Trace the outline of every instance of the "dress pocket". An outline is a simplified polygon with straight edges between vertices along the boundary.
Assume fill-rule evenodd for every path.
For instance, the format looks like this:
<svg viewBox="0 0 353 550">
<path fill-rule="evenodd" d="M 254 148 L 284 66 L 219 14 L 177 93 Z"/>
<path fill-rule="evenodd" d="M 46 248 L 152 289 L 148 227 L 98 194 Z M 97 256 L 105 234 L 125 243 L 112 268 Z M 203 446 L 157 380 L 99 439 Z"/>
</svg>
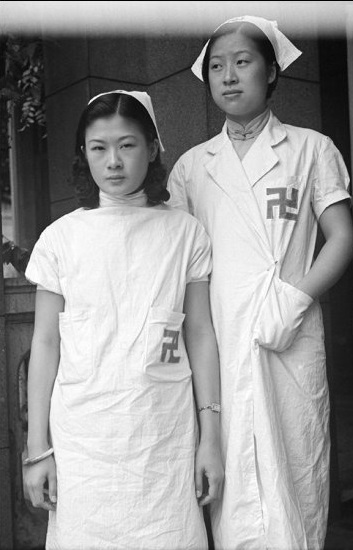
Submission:
<svg viewBox="0 0 353 550">
<path fill-rule="evenodd" d="M 61 340 L 60 345 L 60 366 L 58 378 L 60 383 L 75 383 L 87 380 L 91 375 L 93 371 L 93 348 L 92 343 L 93 339 L 92 320 L 90 315 L 86 312 L 63 312 L 59 314 L 59 327 Z"/>
<path fill-rule="evenodd" d="M 152 307 L 149 313 L 146 331 L 146 341 L 144 359 L 144 373 L 150 377 L 158 381 L 179 381 L 184 379 L 190 377 L 191 373 L 182 335 L 182 325 L 186 314 L 169 310 L 159 307 Z"/>
</svg>

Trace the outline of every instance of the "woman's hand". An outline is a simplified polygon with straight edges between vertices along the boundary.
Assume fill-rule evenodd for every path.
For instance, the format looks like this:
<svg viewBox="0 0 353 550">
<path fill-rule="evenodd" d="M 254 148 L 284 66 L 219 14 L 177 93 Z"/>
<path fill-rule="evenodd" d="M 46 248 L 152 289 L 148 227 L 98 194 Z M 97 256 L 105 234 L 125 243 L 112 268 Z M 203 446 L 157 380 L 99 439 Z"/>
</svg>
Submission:
<svg viewBox="0 0 353 550">
<path fill-rule="evenodd" d="M 196 454 L 195 465 L 195 479 L 196 495 L 201 506 L 203 506 L 221 498 L 224 479 L 224 469 L 220 451 L 220 446 L 218 442 L 213 440 L 205 442 L 201 441 Z"/>
<path fill-rule="evenodd" d="M 28 377 L 28 429 L 27 448 L 28 456 L 32 458 L 39 457 L 51 447 L 49 439 L 49 420 L 50 402 L 59 364 L 60 352 L 59 314 L 64 310 L 64 297 L 55 293 L 37 288 L 36 297 L 34 333 L 32 341 Z M 32 502 L 33 506 L 47 510 L 55 510 L 56 496 L 56 464 L 52 454 L 38 462 L 25 465 L 23 473 L 25 496 Z"/>
<path fill-rule="evenodd" d="M 48 511 L 56 511 L 57 489 L 56 467 L 54 457 L 50 456 L 45 459 L 35 464 L 31 464 L 24 467 L 24 480 L 25 494 L 30 500 L 33 506 L 37 508 L 42 508 Z"/>
</svg>

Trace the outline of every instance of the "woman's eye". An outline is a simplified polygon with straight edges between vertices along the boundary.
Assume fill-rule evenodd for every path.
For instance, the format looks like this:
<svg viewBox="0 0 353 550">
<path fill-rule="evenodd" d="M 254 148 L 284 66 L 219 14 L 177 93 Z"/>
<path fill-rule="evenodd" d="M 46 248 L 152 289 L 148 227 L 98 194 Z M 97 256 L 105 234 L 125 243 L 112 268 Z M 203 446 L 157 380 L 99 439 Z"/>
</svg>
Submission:
<svg viewBox="0 0 353 550">
<path fill-rule="evenodd" d="M 120 148 L 125 150 L 128 149 L 128 150 L 134 148 L 136 144 L 131 142 L 129 142 L 121 144 Z"/>
<path fill-rule="evenodd" d="M 103 151 L 104 149 L 104 147 L 100 145 L 96 145 L 96 146 L 91 147 L 91 151 Z"/>
<path fill-rule="evenodd" d="M 246 59 L 240 59 L 238 60 L 237 61 L 237 65 L 244 65 L 248 63 L 249 61 Z"/>
<path fill-rule="evenodd" d="M 210 64 L 210 69 L 213 70 L 219 70 L 221 68 L 221 64 L 217 62 L 217 63 L 215 62 Z"/>
</svg>

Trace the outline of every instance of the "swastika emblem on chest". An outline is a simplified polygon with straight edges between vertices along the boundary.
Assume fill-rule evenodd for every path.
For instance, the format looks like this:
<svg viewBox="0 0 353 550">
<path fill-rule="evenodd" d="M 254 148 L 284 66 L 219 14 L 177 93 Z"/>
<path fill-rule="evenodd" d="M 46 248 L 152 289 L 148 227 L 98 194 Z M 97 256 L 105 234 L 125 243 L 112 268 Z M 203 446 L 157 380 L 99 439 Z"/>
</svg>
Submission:
<svg viewBox="0 0 353 550">
<path fill-rule="evenodd" d="M 267 200 L 267 219 L 273 219 L 277 217 L 282 219 L 297 220 L 298 216 L 298 189 L 294 188 L 280 187 L 274 188 L 267 188 L 267 195 L 273 196 L 273 198 Z"/>
</svg>

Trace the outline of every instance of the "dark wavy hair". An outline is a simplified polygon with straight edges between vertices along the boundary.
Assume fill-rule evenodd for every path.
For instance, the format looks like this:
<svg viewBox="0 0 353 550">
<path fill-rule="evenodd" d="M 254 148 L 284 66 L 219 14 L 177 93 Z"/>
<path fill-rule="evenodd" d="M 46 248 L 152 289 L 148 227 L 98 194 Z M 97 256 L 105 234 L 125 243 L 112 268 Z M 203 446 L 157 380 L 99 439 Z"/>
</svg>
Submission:
<svg viewBox="0 0 353 550">
<path fill-rule="evenodd" d="M 138 123 L 148 143 L 151 143 L 158 138 L 155 126 L 148 112 L 140 102 L 131 95 L 119 93 L 108 93 L 97 98 L 86 106 L 80 118 L 77 129 L 76 136 L 75 155 L 72 167 L 72 183 L 79 206 L 90 209 L 99 207 L 99 188 L 92 177 L 87 160 L 84 153 L 86 131 L 91 124 L 98 119 L 118 114 L 125 118 L 131 119 Z M 169 200 L 170 195 L 166 187 L 166 181 L 167 171 L 161 160 L 160 149 L 154 161 L 150 162 L 145 179 L 141 187 L 147 196 L 147 203 L 152 206 L 157 205 Z"/>
<path fill-rule="evenodd" d="M 208 74 L 209 66 L 210 54 L 212 47 L 218 38 L 232 33 L 241 31 L 245 36 L 252 39 L 256 45 L 258 50 L 269 67 L 274 65 L 276 69 L 276 75 L 274 81 L 268 85 L 267 96 L 268 100 L 271 97 L 277 85 L 280 71 L 272 44 L 265 34 L 254 24 L 247 22 L 236 22 L 223 25 L 220 29 L 213 34 L 207 47 L 203 61 L 202 68 L 202 77 L 209 91 L 210 91 L 209 78 Z"/>
</svg>

